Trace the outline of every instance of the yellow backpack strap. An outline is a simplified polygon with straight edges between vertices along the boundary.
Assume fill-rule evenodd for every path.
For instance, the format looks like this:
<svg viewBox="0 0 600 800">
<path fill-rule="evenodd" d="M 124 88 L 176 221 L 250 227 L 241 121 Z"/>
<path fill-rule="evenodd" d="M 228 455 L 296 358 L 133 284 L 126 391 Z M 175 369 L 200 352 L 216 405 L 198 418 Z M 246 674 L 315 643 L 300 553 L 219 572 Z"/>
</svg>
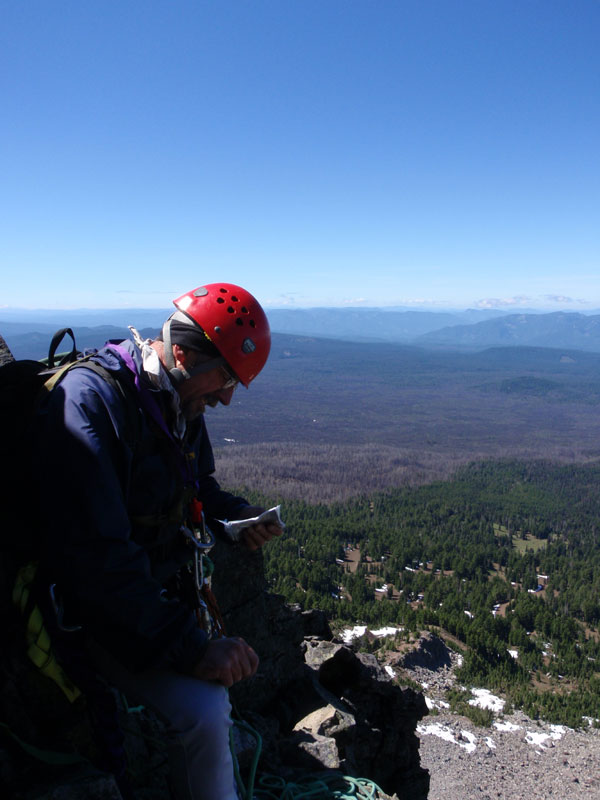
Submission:
<svg viewBox="0 0 600 800">
<path fill-rule="evenodd" d="M 64 376 L 72 367 L 77 366 L 89 360 L 93 354 L 89 354 L 72 362 L 67 363 L 57 368 L 44 383 L 42 391 L 51 392 Z"/>
<path fill-rule="evenodd" d="M 50 639 L 44 623 L 43 617 L 38 605 L 33 600 L 32 592 L 37 570 L 37 563 L 31 562 L 21 567 L 17 574 L 12 595 L 13 602 L 19 609 L 24 616 L 26 628 L 25 633 L 28 657 L 40 672 L 55 682 L 71 703 L 75 702 L 81 694 L 79 688 L 75 686 L 59 664 L 53 651 Z"/>
<path fill-rule="evenodd" d="M 56 370 L 44 383 L 41 391 L 46 391 L 44 392 L 50 393 L 59 382 L 63 378 L 65 373 L 70 369 L 73 364 L 66 364 Z"/>
</svg>

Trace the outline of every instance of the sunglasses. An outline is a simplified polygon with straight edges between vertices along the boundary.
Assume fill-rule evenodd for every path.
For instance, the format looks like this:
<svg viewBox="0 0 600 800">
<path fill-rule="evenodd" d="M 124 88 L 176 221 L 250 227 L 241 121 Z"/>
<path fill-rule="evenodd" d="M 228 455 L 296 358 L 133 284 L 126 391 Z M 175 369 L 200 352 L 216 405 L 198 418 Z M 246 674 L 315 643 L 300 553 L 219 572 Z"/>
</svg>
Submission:
<svg viewBox="0 0 600 800">
<path fill-rule="evenodd" d="M 239 379 L 224 366 L 221 366 L 221 370 L 225 378 L 225 383 L 221 386 L 221 390 L 224 390 L 234 388 L 238 385 Z"/>
</svg>

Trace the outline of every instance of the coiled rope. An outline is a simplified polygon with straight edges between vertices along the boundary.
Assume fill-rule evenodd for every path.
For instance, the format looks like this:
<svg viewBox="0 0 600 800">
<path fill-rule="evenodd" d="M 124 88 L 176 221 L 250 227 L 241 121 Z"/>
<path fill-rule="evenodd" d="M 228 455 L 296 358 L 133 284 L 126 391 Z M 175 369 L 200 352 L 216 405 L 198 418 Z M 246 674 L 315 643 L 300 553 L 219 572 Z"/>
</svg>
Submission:
<svg viewBox="0 0 600 800">
<path fill-rule="evenodd" d="M 386 796 L 377 784 L 367 779 L 349 777 L 333 771 L 321 773 L 308 773 L 302 781 L 288 782 L 280 776 L 262 773 L 257 782 L 257 768 L 262 746 L 262 739 L 259 733 L 244 721 L 234 719 L 234 726 L 249 734 L 257 741 L 246 785 L 241 777 L 234 744 L 233 729 L 230 729 L 230 743 L 236 780 L 243 800 L 377 800 Z"/>
</svg>

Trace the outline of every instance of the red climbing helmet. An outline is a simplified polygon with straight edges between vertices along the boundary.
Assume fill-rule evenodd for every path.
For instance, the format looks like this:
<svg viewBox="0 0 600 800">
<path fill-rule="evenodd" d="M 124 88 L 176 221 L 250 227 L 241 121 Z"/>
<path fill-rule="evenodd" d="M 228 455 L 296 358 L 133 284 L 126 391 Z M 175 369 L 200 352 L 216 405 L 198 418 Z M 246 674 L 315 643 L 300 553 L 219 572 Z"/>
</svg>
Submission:
<svg viewBox="0 0 600 800">
<path fill-rule="evenodd" d="M 174 305 L 202 329 L 207 337 L 215 346 L 244 386 L 248 386 L 265 365 L 270 351 L 270 328 L 266 315 L 258 301 L 246 290 L 234 284 L 216 283 L 199 287 L 174 300 Z"/>
</svg>

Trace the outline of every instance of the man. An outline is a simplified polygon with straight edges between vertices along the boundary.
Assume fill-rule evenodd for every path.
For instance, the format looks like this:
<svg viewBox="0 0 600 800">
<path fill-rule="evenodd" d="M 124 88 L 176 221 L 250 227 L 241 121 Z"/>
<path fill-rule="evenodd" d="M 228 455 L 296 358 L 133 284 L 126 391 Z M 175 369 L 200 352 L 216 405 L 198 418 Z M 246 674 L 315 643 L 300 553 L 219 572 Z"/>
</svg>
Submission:
<svg viewBox="0 0 600 800">
<path fill-rule="evenodd" d="M 228 742 L 230 706 L 225 688 L 255 673 L 259 658 L 241 638 L 213 638 L 198 625 L 198 595 L 194 572 L 189 565 L 194 556 L 193 528 L 199 524 L 197 500 L 201 501 L 212 530 L 224 536 L 219 520 L 252 519 L 264 511 L 222 490 L 213 476 L 214 460 L 203 417 L 206 406 L 229 405 L 238 381 L 247 387 L 267 361 L 271 336 L 264 311 L 252 295 L 232 284 L 208 284 L 175 299 L 176 309 L 155 341 L 143 341 L 133 328 L 134 341 L 110 342 L 84 365 L 69 369 L 36 418 L 34 468 L 37 498 L 42 512 L 41 526 L 44 534 L 40 562 L 44 582 L 53 585 L 63 628 L 82 626 L 96 671 L 133 700 L 153 708 L 167 723 L 173 795 L 178 800 L 233 800 L 237 797 Z M 245 530 L 243 544 L 254 551 L 282 532 L 278 525 L 254 524 Z M 56 514 L 51 511 L 66 489 L 69 497 Z"/>
</svg>

